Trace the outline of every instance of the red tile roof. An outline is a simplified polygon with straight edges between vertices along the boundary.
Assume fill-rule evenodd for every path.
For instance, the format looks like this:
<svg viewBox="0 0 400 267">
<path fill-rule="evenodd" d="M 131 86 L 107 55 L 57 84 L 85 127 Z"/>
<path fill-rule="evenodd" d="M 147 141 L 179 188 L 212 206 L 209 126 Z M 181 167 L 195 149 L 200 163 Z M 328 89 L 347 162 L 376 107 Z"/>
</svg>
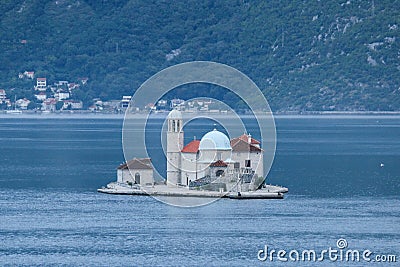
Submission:
<svg viewBox="0 0 400 267">
<path fill-rule="evenodd" d="M 232 141 L 236 139 L 240 139 L 248 143 L 248 141 L 249 135 L 245 134 L 242 135 L 236 138 L 232 139 Z M 251 138 L 251 144 L 259 144 L 261 143 L 257 140 L 253 138 Z"/>
<path fill-rule="evenodd" d="M 152 169 L 151 164 L 151 159 L 149 158 L 135 158 L 125 163 L 120 165 L 117 169 Z"/>
<path fill-rule="evenodd" d="M 209 165 L 212 167 L 227 167 L 228 165 L 228 164 L 221 160 L 219 160 Z"/>
<path fill-rule="evenodd" d="M 253 152 L 258 152 L 262 151 L 261 148 L 260 148 L 241 139 L 237 138 L 231 140 L 231 145 L 233 153 L 234 152 L 244 152 L 248 151 Z"/>
<path fill-rule="evenodd" d="M 199 149 L 200 140 L 194 140 L 192 141 L 185 146 L 181 151 L 181 152 L 186 153 L 197 153 Z"/>
</svg>

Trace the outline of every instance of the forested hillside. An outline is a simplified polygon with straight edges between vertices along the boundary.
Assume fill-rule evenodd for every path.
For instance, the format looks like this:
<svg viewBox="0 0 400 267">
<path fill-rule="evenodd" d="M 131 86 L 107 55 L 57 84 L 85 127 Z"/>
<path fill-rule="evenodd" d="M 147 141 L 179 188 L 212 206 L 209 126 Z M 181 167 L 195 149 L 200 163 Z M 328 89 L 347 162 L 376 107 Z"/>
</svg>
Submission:
<svg viewBox="0 0 400 267">
<path fill-rule="evenodd" d="M 120 99 L 122 95 L 131 95 L 138 86 L 157 71 L 174 64 L 194 60 L 208 60 L 228 64 L 242 71 L 255 81 L 264 92 L 274 111 L 307 110 L 400 110 L 400 0 L 343 0 L 337 1 L 301 0 L 285 1 L 277 0 L 237 1 L 231 0 L 209 1 L 188 0 L 184 1 L 112 0 L 0 0 L 0 87 L 9 93 L 11 88 L 21 94 L 32 89 L 32 81 L 17 78 L 19 73 L 33 70 L 37 77 L 46 77 L 51 82 L 62 80 L 74 81 L 80 77 L 89 77 L 88 85 L 77 94 L 87 102 L 96 97 L 106 99 Z M 186 96 L 196 96 L 195 87 L 189 87 Z M 227 95 L 218 97 L 230 102 L 232 98 Z"/>
</svg>

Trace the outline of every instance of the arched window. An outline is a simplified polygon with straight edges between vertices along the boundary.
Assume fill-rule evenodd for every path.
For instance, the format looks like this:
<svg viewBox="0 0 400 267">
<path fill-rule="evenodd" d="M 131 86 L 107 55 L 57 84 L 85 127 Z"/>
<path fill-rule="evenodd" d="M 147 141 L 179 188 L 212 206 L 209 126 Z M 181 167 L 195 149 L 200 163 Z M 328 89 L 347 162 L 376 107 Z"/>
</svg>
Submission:
<svg viewBox="0 0 400 267">
<path fill-rule="evenodd" d="M 135 173 L 135 184 L 140 184 L 140 173 L 136 172 L 138 173 Z"/>
<path fill-rule="evenodd" d="M 218 177 L 223 175 L 224 174 L 224 170 L 217 170 L 216 173 L 217 178 Z"/>
</svg>

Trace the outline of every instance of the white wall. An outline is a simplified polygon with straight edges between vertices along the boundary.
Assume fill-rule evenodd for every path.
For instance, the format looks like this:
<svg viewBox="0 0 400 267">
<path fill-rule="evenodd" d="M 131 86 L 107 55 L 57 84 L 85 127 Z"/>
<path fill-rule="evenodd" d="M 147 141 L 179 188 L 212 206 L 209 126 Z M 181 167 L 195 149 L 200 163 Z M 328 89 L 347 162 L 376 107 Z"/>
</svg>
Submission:
<svg viewBox="0 0 400 267">
<path fill-rule="evenodd" d="M 121 183 L 125 183 L 130 182 L 134 184 L 135 182 L 135 174 L 138 173 L 140 174 L 140 184 L 141 186 L 152 185 L 154 184 L 153 171 L 154 170 L 149 169 L 135 170 L 131 169 L 133 170 L 123 169 L 125 170 L 118 169 L 117 172 L 117 182 Z"/>
</svg>

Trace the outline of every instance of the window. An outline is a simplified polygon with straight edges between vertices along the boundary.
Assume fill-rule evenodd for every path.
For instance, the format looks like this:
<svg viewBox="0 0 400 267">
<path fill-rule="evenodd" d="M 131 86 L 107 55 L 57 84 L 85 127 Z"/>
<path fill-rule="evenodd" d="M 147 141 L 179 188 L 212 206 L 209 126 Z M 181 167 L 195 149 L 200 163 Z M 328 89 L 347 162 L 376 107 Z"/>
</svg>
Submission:
<svg viewBox="0 0 400 267">
<path fill-rule="evenodd" d="M 216 172 L 216 176 L 219 177 L 223 175 L 224 174 L 224 170 L 217 170 Z"/>
<path fill-rule="evenodd" d="M 240 162 L 235 162 L 234 165 L 234 169 L 239 169 L 240 167 Z"/>
<path fill-rule="evenodd" d="M 245 160 L 245 166 L 246 168 L 250 168 L 251 166 L 251 160 Z"/>
</svg>

